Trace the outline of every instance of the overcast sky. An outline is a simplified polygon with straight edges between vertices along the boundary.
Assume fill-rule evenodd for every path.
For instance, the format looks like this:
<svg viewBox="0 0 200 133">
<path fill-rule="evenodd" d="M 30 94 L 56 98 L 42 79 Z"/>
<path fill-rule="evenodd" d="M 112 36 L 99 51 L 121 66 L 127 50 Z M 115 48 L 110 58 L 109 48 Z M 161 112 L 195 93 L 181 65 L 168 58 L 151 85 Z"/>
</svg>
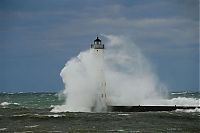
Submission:
<svg viewBox="0 0 200 133">
<path fill-rule="evenodd" d="M 60 72 L 67 60 L 75 56 L 80 52 L 89 48 L 91 42 L 95 39 L 96 35 L 100 33 L 118 35 L 122 35 L 130 37 L 150 61 L 153 65 L 161 81 L 166 84 L 171 91 L 186 90 L 198 91 L 199 85 L 199 0 L 0 0 L 0 92 L 10 92 L 49 91 L 59 91 L 63 89 L 63 85 L 61 77 L 59 76 Z"/>
</svg>

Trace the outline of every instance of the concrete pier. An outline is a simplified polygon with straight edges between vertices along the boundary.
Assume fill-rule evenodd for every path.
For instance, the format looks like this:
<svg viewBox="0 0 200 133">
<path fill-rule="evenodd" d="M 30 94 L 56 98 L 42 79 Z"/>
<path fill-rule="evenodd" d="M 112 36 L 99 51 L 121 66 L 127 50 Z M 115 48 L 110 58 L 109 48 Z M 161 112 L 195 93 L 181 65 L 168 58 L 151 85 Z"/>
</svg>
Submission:
<svg viewBox="0 0 200 133">
<path fill-rule="evenodd" d="M 200 106 L 178 106 L 174 105 L 176 106 L 109 106 L 107 107 L 108 111 L 113 112 L 141 112 L 156 111 L 173 111 L 177 109 L 191 109 L 200 108 Z"/>
</svg>

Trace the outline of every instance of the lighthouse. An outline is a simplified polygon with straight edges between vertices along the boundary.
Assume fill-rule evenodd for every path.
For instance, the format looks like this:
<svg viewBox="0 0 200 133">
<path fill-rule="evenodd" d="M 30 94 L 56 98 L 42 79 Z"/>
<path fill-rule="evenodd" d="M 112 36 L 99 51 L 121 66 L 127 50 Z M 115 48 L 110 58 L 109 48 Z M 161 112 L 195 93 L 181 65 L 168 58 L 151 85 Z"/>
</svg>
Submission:
<svg viewBox="0 0 200 133">
<path fill-rule="evenodd" d="M 96 77 L 95 81 L 97 82 L 97 93 L 96 93 L 94 106 L 92 110 L 95 111 L 106 111 L 107 107 L 107 102 L 106 87 L 106 83 L 104 69 L 104 46 L 98 36 L 97 37 L 96 39 L 95 39 L 93 44 L 91 44 L 91 48 L 90 49 L 91 53 L 93 56 L 95 60 L 96 70 Z"/>
<path fill-rule="evenodd" d="M 91 44 L 91 48 L 94 49 L 96 49 L 97 53 L 98 51 L 99 50 L 101 49 L 103 52 L 104 47 L 104 44 L 101 44 L 101 41 L 98 37 L 97 35 L 97 37 L 94 41 L 94 44 Z"/>
</svg>

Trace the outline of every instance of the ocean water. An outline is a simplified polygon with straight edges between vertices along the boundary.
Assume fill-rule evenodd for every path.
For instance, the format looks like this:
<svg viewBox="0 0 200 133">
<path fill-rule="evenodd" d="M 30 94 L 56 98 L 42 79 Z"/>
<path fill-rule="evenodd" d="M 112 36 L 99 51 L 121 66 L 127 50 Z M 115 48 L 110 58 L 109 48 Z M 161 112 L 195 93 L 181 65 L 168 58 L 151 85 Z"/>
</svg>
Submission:
<svg viewBox="0 0 200 133">
<path fill-rule="evenodd" d="M 200 132 L 200 113 L 198 109 L 194 110 L 179 110 L 167 112 L 168 111 L 160 112 L 131 112 L 133 113 L 119 112 L 96 113 L 92 112 L 91 113 L 77 112 L 65 112 L 57 113 L 51 112 L 52 108 L 56 105 L 61 105 L 64 101 L 59 99 L 57 93 L 0 93 L 0 132 L 52 132 L 116 132 L 153 132 L 151 133 L 160 132 L 192 132 L 196 133 Z M 178 92 L 173 92 L 169 94 L 169 99 L 184 99 L 184 101 L 191 101 L 191 99 L 198 100 L 200 99 L 200 93 Z"/>
</svg>

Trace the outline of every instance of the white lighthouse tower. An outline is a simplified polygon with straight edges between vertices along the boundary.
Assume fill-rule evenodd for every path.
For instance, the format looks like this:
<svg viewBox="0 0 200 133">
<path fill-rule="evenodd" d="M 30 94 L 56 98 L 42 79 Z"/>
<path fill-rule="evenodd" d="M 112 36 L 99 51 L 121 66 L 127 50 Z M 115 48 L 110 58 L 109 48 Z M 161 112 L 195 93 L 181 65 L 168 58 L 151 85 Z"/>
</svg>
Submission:
<svg viewBox="0 0 200 133">
<path fill-rule="evenodd" d="M 104 44 L 101 43 L 101 41 L 97 35 L 97 38 L 95 39 L 93 44 L 91 44 L 91 52 L 93 55 L 96 61 L 96 73 L 97 71 L 96 80 L 98 85 L 97 86 L 97 93 L 95 98 L 96 98 L 94 105 L 93 111 L 106 111 L 107 107 L 107 102 L 106 98 L 107 100 L 106 89 L 106 84 L 104 72 Z"/>
</svg>

